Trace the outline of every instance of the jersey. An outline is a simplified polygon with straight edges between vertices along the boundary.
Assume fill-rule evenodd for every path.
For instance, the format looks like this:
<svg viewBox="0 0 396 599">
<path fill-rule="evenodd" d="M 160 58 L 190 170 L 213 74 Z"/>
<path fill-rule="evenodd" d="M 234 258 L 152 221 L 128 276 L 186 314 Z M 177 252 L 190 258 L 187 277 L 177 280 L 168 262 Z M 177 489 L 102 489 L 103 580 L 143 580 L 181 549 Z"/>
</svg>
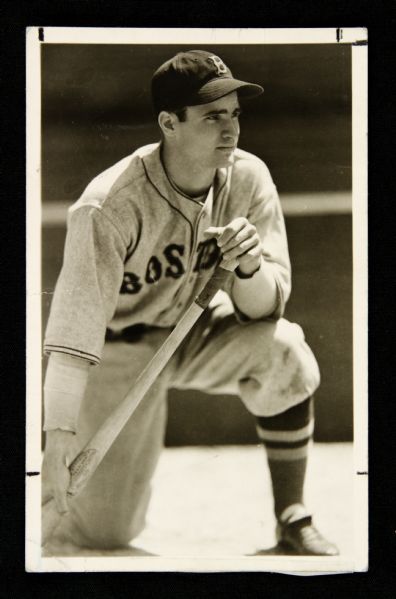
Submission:
<svg viewBox="0 0 396 599">
<path fill-rule="evenodd" d="M 273 318 L 281 318 L 291 287 L 290 263 L 284 221 L 277 191 L 267 167 L 258 157 L 239 149 L 235 150 L 233 164 L 217 169 L 213 183 L 204 201 L 199 201 L 183 194 L 168 177 L 161 160 L 161 142 L 140 148 L 93 179 L 76 203 L 69 209 L 63 265 L 56 285 L 43 347 L 46 353 L 59 352 L 82 358 L 94 364 L 99 364 L 107 328 L 117 331 L 129 326 L 142 323 L 158 327 L 173 327 L 209 278 L 219 261 L 219 251 L 215 239 L 203 240 L 203 232 L 210 226 L 224 226 L 234 219 L 243 216 L 256 226 L 262 242 L 262 256 L 271 269 L 276 282 L 278 299 Z M 225 289 L 232 301 L 232 279 Z M 239 318 L 243 321 L 245 316 L 239 312 Z"/>
</svg>

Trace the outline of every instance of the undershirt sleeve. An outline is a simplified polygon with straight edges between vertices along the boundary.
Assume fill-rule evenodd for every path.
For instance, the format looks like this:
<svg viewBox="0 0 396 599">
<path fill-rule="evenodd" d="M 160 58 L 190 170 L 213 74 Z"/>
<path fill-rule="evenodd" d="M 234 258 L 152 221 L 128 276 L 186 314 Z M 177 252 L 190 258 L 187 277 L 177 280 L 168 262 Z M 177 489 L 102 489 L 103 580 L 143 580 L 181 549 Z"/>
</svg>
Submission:
<svg viewBox="0 0 396 599">
<path fill-rule="evenodd" d="M 44 425 L 43 429 L 46 431 L 60 429 L 76 433 L 77 429 L 77 422 L 82 399 L 85 392 L 90 366 L 89 362 L 71 356 L 53 353 L 49 359 L 44 386 Z"/>
</svg>

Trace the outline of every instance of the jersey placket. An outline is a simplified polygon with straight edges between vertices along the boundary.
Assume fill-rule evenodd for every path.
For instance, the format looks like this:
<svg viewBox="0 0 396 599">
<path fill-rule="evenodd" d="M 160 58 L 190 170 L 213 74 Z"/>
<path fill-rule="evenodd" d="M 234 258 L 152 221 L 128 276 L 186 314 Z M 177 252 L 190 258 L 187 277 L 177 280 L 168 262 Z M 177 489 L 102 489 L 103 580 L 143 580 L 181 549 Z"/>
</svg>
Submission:
<svg viewBox="0 0 396 599">
<path fill-rule="evenodd" d="M 212 218 L 213 200 L 213 185 L 209 191 L 205 201 L 195 221 L 193 231 L 192 250 L 188 261 L 184 281 L 180 287 L 174 298 L 176 311 L 179 311 L 182 306 L 186 304 L 190 298 L 192 289 L 196 278 L 193 272 L 194 264 L 197 257 L 197 251 L 199 243 L 202 238 L 204 231 L 210 226 Z"/>
</svg>

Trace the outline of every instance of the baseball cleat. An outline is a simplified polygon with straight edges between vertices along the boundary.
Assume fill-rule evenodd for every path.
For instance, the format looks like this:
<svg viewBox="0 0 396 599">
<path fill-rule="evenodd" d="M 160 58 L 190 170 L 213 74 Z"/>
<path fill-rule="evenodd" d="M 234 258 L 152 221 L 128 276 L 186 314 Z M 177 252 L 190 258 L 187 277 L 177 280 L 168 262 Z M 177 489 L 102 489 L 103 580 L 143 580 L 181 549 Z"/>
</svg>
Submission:
<svg viewBox="0 0 396 599">
<path fill-rule="evenodd" d="M 282 523 L 278 522 L 276 530 L 276 535 L 278 544 L 284 547 L 288 552 L 292 551 L 293 554 L 302 555 L 333 556 L 339 555 L 339 550 L 334 544 L 327 541 L 315 527 L 312 522 L 312 517 L 309 515 L 295 521 Z"/>
</svg>

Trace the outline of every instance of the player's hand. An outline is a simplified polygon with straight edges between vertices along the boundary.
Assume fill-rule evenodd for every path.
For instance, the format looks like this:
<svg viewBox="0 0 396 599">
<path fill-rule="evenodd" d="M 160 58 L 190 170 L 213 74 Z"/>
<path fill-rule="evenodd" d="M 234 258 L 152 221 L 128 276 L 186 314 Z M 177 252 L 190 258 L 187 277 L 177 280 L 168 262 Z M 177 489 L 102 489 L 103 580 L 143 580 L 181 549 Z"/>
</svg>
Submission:
<svg viewBox="0 0 396 599">
<path fill-rule="evenodd" d="M 248 275 L 252 273 L 259 267 L 262 254 L 262 250 L 261 241 L 256 228 L 245 217 L 240 217 L 233 220 L 224 227 L 209 227 L 204 233 L 205 238 L 215 238 L 223 256 L 223 263 L 224 267 L 233 270 L 238 266 L 243 273 Z"/>
<path fill-rule="evenodd" d="M 69 510 L 67 499 L 67 491 L 70 481 L 70 473 L 68 468 L 73 452 L 75 436 L 72 432 L 57 429 L 46 432 L 46 443 L 44 459 L 48 472 L 48 489 L 55 502 L 57 510 L 61 514 L 66 514 Z"/>
</svg>

